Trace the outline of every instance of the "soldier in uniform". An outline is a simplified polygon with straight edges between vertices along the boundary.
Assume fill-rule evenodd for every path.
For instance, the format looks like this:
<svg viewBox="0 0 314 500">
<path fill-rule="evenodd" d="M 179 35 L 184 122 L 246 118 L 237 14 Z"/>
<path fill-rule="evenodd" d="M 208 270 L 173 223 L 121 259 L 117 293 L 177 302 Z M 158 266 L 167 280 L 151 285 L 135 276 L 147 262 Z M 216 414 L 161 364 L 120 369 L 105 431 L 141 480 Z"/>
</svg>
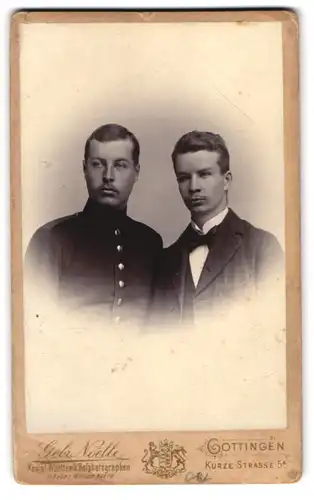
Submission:
<svg viewBox="0 0 314 500">
<path fill-rule="evenodd" d="M 27 279 L 32 285 L 33 296 L 42 297 L 41 303 L 44 304 L 49 294 L 49 303 L 54 305 L 57 311 L 63 310 L 71 314 L 86 315 L 87 319 L 94 317 L 108 324 L 122 324 L 129 322 L 136 325 L 143 325 L 147 319 L 151 303 L 155 266 L 162 248 L 162 238 L 151 228 L 127 216 L 127 203 L 133 187 L 138 178 L 140 168 L 139 161 L 140 146 L 136 137 L 124 127 L 114 124 L 108 124 L 97 128 L 86 141 L 83 167 L 89 198 L 83 210 L 79 213 L 50 222 L 37 230 L 32 238 L 27 250 L 25 263 Z"/>
</svg>

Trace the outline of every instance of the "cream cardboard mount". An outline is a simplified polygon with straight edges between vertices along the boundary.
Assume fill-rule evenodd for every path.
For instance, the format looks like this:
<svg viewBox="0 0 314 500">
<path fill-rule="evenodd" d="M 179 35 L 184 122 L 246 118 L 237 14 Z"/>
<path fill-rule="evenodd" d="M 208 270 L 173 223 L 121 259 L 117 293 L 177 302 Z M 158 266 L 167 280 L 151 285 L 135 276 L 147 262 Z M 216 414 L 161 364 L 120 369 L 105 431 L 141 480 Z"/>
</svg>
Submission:
<svg viewBox="0 0 314 500">
<path fill-rule="evenodd" d="M 289 483 L 299 480 L 302 472 L 301 417 L 301 350 L 299 148 L 298 21 L 296 13 L 282 10 L 218 11 L 162 12 L 22 12 L 14 14 L 11 25 L 11 183 L 12 297 L 14 472 L 17 482 L 29 484 L 139 484 Z M 79 159 L 78 144 L 94 124 L 117 120 L 135 127 L 143 138 L 144 163 L 158 160 L 161 169 L 166 160 L 150 153 L 149 130 L 161 141 L 163 128 L 169 127 L 169 149 L 172 143 L 171 130 L 177 137 L 191 127 L 216 127 L 234 140 L 235 183 L 234 204 L 277 233 L 285 252 L 284 306 L 276 293 L 262 304 L 257 316 L 244 304 L 215 319 L 209 333 L 201 319 L 195 332 L 155 331 L 144 337 L 132 331 L 91 329 L 89 316 L 76 321 L 62 312 L 34 320 L 28 313 L 39 298 L 28 295 L 23 264 L 26 247 L 33 231 L 44 222 L 78 210 L 85 195 L 73 165 Z M 169 237 L 179 210 L 169 206 L 172 196 L 163 196 L 169 217 L 159 217 L 161 187 L 157 175 L 154 192 L 148 174 L 137 189 L 150 189 L 157 208 L 149 210 L 149 196 L 134 195 L 134 210 L 140 218 L 150 217 Z M 245 201 L 241 190 L 262 178 L 269 167 L 271 176 L 252 200 Z M 238 137 L 246 138 L 245 151 L 255 160 L 248 178 L 241 174 L 242 146 L 237 149 Z M 157 113 L 167 102 L 164 120 Z M 67 128 L 72 130 L 70 145 Z M 186 102 L 184 115 L 180 102 Z M 69 165 L 67 172 L 61 162 Z"/>
</svg>

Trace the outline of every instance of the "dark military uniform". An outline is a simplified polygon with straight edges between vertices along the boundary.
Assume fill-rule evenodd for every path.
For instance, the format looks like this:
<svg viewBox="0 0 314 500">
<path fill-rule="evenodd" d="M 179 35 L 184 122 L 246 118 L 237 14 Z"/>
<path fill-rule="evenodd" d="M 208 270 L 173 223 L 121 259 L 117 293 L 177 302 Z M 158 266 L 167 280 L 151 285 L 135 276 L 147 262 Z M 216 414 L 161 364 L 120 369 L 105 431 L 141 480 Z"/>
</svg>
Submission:
<svg viewBox="0 0 314 500">
<path fill-rule="evenodd" d="M 118 211 L 88 200 L 84 210 L 77 214 L 50 222 L 37 230 L 30 243 L 26 255 L 26 268 L 28 279 L 36 284 L 37 294 L 49 292 L 50 299 L 69 312 L 90 315 L 111 323 L 123 324 L 126 320 L 138 325 L 147 321 L 152 295 L 155 266 L 162 248 L 162 238 L 151 228 L 128 217 L 125 211 Z"/>
</svg>

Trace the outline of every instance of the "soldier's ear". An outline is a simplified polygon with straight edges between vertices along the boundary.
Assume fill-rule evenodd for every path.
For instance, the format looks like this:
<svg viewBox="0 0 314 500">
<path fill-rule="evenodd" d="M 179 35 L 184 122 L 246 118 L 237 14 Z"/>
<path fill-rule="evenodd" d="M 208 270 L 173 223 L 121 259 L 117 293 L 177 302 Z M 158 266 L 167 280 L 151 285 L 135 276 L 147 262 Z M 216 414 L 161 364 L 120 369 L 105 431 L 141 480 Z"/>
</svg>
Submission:
<svg viewBox="0 0 314 500">
<path fill-rule="evenodd" d="M 85 159 L 84 161 L 83 159 L 82 163 L 84 174 L 86 174 L 86 167 L 87 167 Z"/>
</svg>

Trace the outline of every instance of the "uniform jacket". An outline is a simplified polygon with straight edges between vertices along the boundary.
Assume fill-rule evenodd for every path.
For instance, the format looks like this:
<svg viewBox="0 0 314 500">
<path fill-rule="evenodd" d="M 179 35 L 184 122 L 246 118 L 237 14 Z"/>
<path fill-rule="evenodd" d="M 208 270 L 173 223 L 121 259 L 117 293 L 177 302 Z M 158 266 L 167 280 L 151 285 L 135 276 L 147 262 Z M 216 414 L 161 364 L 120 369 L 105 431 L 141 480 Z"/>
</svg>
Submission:
<svg viewBox="0 0 314 500">
<path fill-rule="evenodd" d="M 277 239 L 271 234 L 263 230 L 255 228 L 252 224 L 238 217 L 230 208 L 223 222 L 217 228 L 213 245 L 208 254 L 196 290 L 193 283 L 192 302 L 192 314 L 212 313 L 223 305 L 229 305 L 239 299 L 252 299 L 270 287 L 282 277 L 283 269 L 283 253 Z M 190 273 L 189 254 L 184 243 L 187 233 L 191 230 L 190 225 L 174 244 L 164 250 L 159 268 L 155 299 L 155 314 L 164 322 L 182 322 L 186 318 L 185 301 L 187 281 L 186 276 Z M 194 318 L 188 317 L 189 322 Z"/>
<path fill-rule="evenodd" d="M 151 228 L 128 217 L 125 212 L 119 212 L 88 200 L 83 211 L 74 215 L 53 221 L 40 228 L 33 237 L 27 250 L 25 263 L 28 279 L 36 285 L 37 293 L 45 293 L 60 306 L 71 312 L 86 312 L 108 321 L 119 323 L 132 319 L 138 324 L 146 320 L 150 307 L 156 262 L 162 249 L 162 238 Z"/>
</svg>

